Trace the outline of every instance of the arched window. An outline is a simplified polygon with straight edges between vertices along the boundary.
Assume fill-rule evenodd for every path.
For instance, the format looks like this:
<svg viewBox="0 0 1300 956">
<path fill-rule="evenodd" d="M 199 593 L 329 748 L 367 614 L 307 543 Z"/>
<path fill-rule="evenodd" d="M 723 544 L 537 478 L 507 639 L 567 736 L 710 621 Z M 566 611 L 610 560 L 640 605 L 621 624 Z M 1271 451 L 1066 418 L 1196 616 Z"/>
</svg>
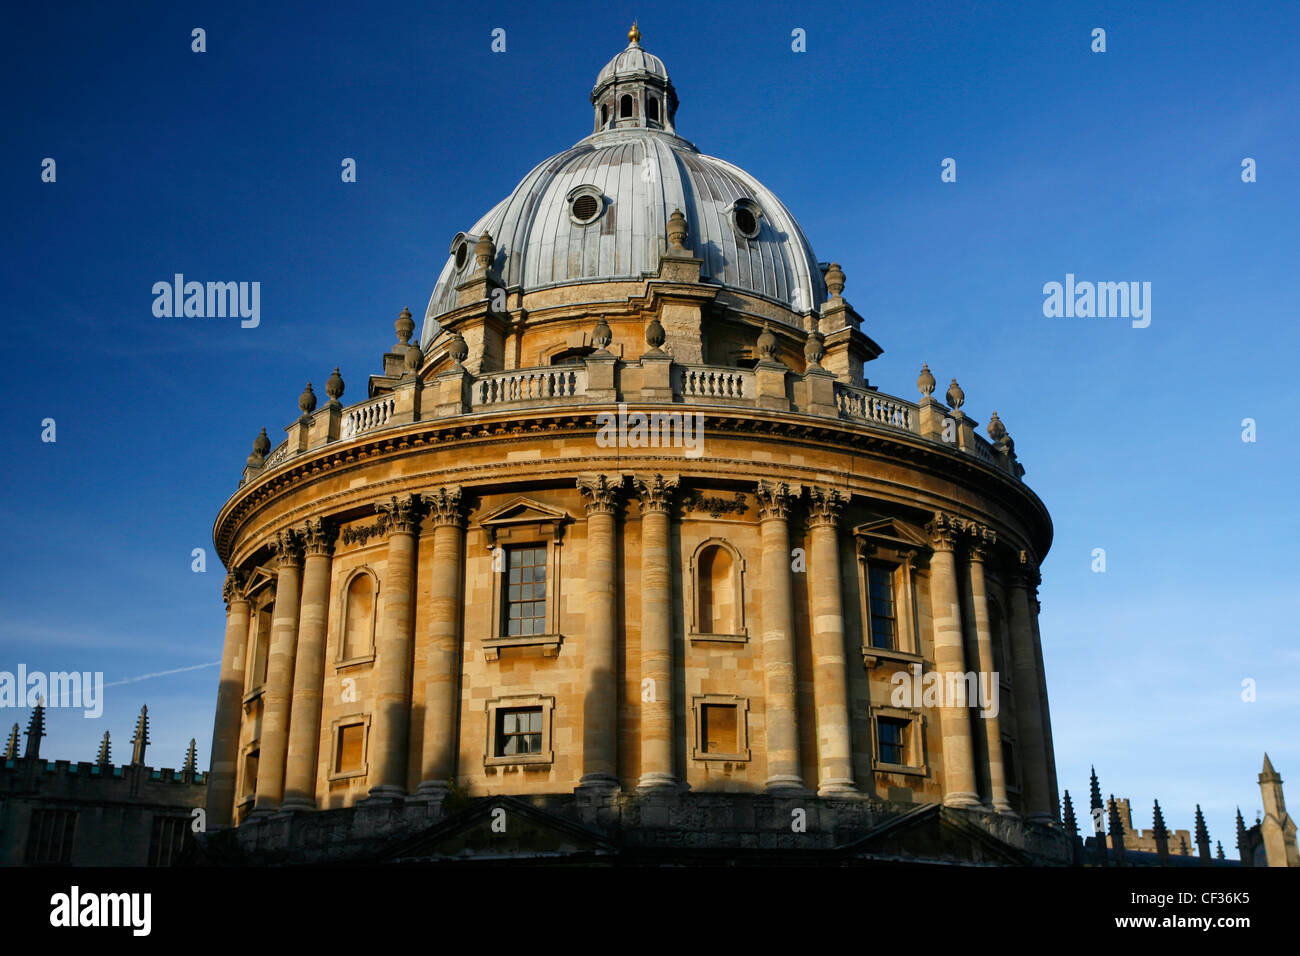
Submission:
<svg viewBox="0 0 1300 956">
<path fill-rule="evenodd" d="M 591 347 L 574 347 L 562 351 L 551 356 L 550 361 L 551 366 L 562 365 L 584 365 L 586 357 L 596 351 Z"/>
<path fill-rule="evenodd" d="M 654 97 L 649 97 L 647 104 L 647 117 L 649 121 L 660 122 L 659 107 L 659 103 L 658 99 Z"/>
<path fill-rule="evenodd" d="M 694 600 L 691 635 L 693 640 L 715 640 L 744 641 L 746 634 L 744 616 L 742 578 L 745 564 L 734 548 L 720 539 L 711 539 L 699 545 L 691 561 L 692 592 Z"/>
<path fill-rule="evenodd" d="M 608 124 L 609 112 L 608 104 L 601 104 L 601 123 L 602 127 Z"/>
<path fill-rule="evenodd" d="M 624 94 L 620 101 L 620 118 L 631 118 L 633 115 L 633 97 L 629 94 Z"/>
<path fill-rule="evenodd" d="M 273 610 L 273 604 L 267 603 L 258 610 L 254 621 L 253 650 L 250 662 L 249 690 L 255 690 L 266 683 Z"/>
<path fill-rule="evenodd" d="M 343 638 L 340 654 L 340 661 L 350 661 L 373 654 L 376 588 L 373 576 L 368 571 L 360 571 L 348 582 L 344 597 L 344 614 Z"/>
</svg>

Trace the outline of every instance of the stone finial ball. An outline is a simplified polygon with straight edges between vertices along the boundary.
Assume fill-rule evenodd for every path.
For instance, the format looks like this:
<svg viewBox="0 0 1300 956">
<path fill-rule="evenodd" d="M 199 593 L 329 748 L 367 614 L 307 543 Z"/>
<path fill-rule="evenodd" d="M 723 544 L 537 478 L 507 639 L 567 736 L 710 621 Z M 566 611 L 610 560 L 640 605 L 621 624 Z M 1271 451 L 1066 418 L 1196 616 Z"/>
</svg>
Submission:
<svg viewBox="0 0 1300 956">
<path fill-rule="evenodd" d="M 404 307 L 395 323 L 395 329 L 400 343 L 404 344 L 408 343 L 414 331 L 415 325 L 411 314 L 408 308 Z"/>
<path fill-rule="evenodd" d="M 839 298 L 843 292 L 846 282 L 845 274 L 838 263 L 831 263 L 825 274 L 825 280 L 827 288 L 832 297 Z"/>
<path fill-rule="evenodd" d="M 267 434 L 265 427 L 263 427 L 253 443 L 253 453 L 260 457 L 265 457 L 269 452 L 271 448 L 271 443 Z"/>
<path fill-rule="evenodd" d="M 311 414 L 315 409 L 317 405 L 317 398 L 309 381 L 299 399 L 299 407 L 304 414 Z"/>
<path fill-rule="evenodd" d="M 688 231 L 685 217 L 681 210 L 677 208 L 670 217 L 667 226 L 667 234 L 670 246 L 674 249 L 683 250 Z"/>
<path fill-rule="evenodd" d="M 987 426 L 987 432 L 989 436 L 994 442 L 998 442 L 1005 438 L 1007 433 L 1004 423 L 1000 420 L 996 411 L 993 411 Z"/>
<path fill-rule="evenodd" d="M 765 321 L 763 329 L 758 338 L 757 344 L 761 357 L 766 360 L 772 360 L 775 358 L 777 343 L 776 337 L 772 332 L 769 324 Z"/>
<path fill-rule="evenodd" d="M 604 316 L 601 316 L 592 334 L 592 340 L 595 346 L 599 349 L 605 349 L 612 342 L 612 333 L 608 324 Z"/>
<path fill-rule="evenodd" d="M 946 398 L 950 407 L 954 409 L 960 409 L 964 402 L 965 396 L 963 391 L 954 377 L 946 393 Z"/>
<path fill-rule="evenodd" d="M 648 345 L 652 348 L 657 349 L 661 347 L 666 340 L 666 333 L 664 327 L 657 316 L 652 318 L 645 331 L 645 338 Z"/>
<path fill-rule="evenodd" d="M 468 355 L 468 347 L 466 341 L 459 332 L 454 332 L 449 344 L 449 354 L 457 365 L 461 364 Z"/>
<path fill-rule="evenodd" d="M 490 233 L 484 232 L 475 245 L 475 252 L 476 260 L 480 269 L 487 270 L 495 257 L 496 247 Z"/>
</svg>

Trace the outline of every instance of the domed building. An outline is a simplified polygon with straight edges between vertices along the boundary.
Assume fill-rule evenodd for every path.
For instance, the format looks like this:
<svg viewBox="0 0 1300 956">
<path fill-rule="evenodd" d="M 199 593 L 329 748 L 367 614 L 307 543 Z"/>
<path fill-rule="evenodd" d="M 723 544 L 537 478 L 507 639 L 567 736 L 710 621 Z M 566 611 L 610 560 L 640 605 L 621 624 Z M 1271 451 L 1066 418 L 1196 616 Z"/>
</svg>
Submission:
<svg viewBox="0 0 1300 956">
<path fill-rule="evenodd" d="M 1052 527 L 995 412 L 981 438 L 955 378 L 938 401 L 935 376 L 923 365 L 916 402 L 880 392 L 863 374 L 882 348 L 864 332 L 839 264 L 819 262 L 797 221 L 774 194 L 741 168 L 704 154 L 676 132 L 677 95 L 662 61 L 644 50 L 637 29 L 596 78 L 591 135 L 538 165 L 481 219 L 454 235 L 418 332 L 408 310 L 363 399 L 347 405 L 336 368 L 321 406 L 309 385 L 282 444 L 259 435 L 238 488 L 217 517 L 213 539 L 226 568 L 227 619 L 207 802 L 210 853 L 265 859 L 455 859 L 480 853 L 601 860 L 688 852 L 712 859 L 1066 861 L 1062 834 L 1037 618 L 1037 567 L 1050 546 Z"/>
</svg>

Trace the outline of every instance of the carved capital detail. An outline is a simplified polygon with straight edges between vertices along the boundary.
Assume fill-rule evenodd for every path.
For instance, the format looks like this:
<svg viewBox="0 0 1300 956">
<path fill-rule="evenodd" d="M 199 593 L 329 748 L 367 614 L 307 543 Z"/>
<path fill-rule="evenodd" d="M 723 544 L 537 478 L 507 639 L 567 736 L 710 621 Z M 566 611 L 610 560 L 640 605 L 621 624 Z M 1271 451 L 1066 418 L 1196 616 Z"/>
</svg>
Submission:
<svg viewBox="0 0 1300 956">
<path fill-rule="evenodd" d="M 670 512 L 674 498 L 679 488 L 680 479 L 674 475 L 666 479 L 661 474 L 656 474 L 651 478 L 635 477 L 634 481 L 644 511 L 651 512 L 666 513 Z"/>
<path fill-rule="evenodd" d="M 827 489 L 813 486 L 810 490 L 810 504 L 809 523 L 810 527 L 837 526 L 841 518 L 847 499 L 838 489 Z"/>
<path fill-rule="evenodd" d="M 420 495 L 411 493 L 390 496 L 389 501 L 376 503 L 375 508 L 384 532 L 389 535 L 396 534 L 414 534 L 418 532 L 422 515 Z"/>
<path fill-rule="evenodd" d="M 973 521 L 965 521 L 963 529 L 964 536 L 966 541 L 970 560 L 984 562 L 996 543 L 996 532 L 987 526 Z"/>
<path fill-rule="evenodd" d="M 422 497 L 427 506 L 433 526 L 447 525 L 464 528 L 466 522 L 461 489 L 457 487 L 439 487 L 436 491 L 424 493 Z"/>
<path fill-rule="evenodd" d="M 304 557 L 301 530 L 293 528 L 278 531 L 271 543 L 271 549 L 278 556 L 281 566 L 301 566 Z"/>
<path fill-rule="evenodd" d="M 774 482 L 762 479 L 757 482 L 756 491 L 760 521 L 772 519 L 788 520 L 790 510 L 795 498 L 791 493 L 788 483 L 782 482 Z"/>
<path fill-rule="evenodd" d="M 1012 586 L 1030 590 L 1032 599 L 1036 600 L 1036 591 L 1041 579 L 1038 568 L 1028 553 L 1022 550 L 1018 553 L 1011 563 L 1009 571 Z"/>
<path fill-rule="evenodd" d="M 312 518 L 306 520 L 301 530 L 302 541 L 305 553 L 309 555 L 332 555 L 337 534 L 337 527 L 331 522 L 321 518 Z"/>
<path fill-rule="evenodd" d="M 586 499 L 586 508 L 588 515 L 597 514 L 616 514 L 622 495 L 622 481 L 620 476 L 611 477 L 602 474 L 591 477 L 581 477 L 577 479 L 576 486 Z"/>
<path fill-rule="evenodd" d="M 229 612 L 231 605 L 237 600 L 242 601 L 246 600 L 243 594 L 243 588 L 247 580 L 247 573 L 238 569 L 233 569 L 228 572 L 223 585 L 223 599 Z"/>
<path fill-rule="evenodd" d="M 926 530 L 930 538 L 930 542 L 935 551 L 944 551 L 951 552 L 955 549 L 957 541 L 965 523 L 962 519 L 944 512 L 936 511 L 932 519 L 926 526 Z"/>
</svg>

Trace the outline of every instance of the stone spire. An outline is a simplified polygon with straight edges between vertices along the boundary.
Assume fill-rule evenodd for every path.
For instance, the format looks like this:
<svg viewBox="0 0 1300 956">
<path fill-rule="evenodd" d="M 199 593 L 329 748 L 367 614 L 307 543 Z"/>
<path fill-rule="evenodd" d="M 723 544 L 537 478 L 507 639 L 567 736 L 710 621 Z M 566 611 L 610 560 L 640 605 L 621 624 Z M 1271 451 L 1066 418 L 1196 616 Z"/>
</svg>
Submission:
<svg viewBox="0 0 1300 956">
<path fill-rule="evenodd" d="M 1185 836 L 1180 835 L 1180 854 L 1184 856 L 1190 856 L 1190 852 L 1186 840 Z"/>
<path fill-rule="evenodd" d="M 4 756 L 5 760 L 15 760 L 18 756 L 19 747 L 20 725 L 15 722 L 9 735 Z"/>
<path fill-rule="evenodd" d="M 182 773 L 191 777 L 195 774 L 197 767 L 196 740 L 191 737 L 182 769 Z"/>
<path fill-rule="evenodd" d="M 111 765 L 111 740 L 109 731 L 105 730 L 96 760 L 97 765 L 103 767 Z"/>
<path fill-rule="evenodd" d="M 1104 818 L 1105 812 L 1104 804 L 1101 796 L 1099 783 L 1094 767 L 1090 767 L 1090 832 L 1096 837 L 1101 866 L 1108 865 L 1108 852 Z"/>
<path fill-rule="evenodd" d="M 1197 803 L 1195 817 L 1195 841 L 1197 845 L 1199 858 L 1203 861 L 1211 860 L 1210 839 L 1201 808 Z"/>
<path fill-rule="evenodd" d="M 148 721 L 147 704 L 142 709 L 137 724 L 135 734 L 132 739 L 133 748 L 132 765 L 144 765 L 146 748 L 150 741 L 148 735 Z"/>
<path fill-rule="evenodd" d="M 24 757 L 30 759 L 38 759 L 40 755 L 40 742 L 45 733 L 45 718 L 43 698 L 38 701 L 32 713 L 27 729 L 27 742 Z"/>
<path fill-rule="evenodd" d="M 1216 842 L 1217 849 L 1217 853 L 1216 858 L 1220 860 L 1224 860 L 1226 859 L 1221 841 Z"/>
<path fill-rule="evenodd" d="M 1122 864 L 1125 857 L 1124 831 L 1120 817 L 1118 804 L 1112 793 L 1108 798 L 1109 816 L 1109 827 L 1111 839 L 1116 855 L 1117 863 Z"/>
<path fill-rule="evenodd" d="M 1251 865 L 1252 860 L 1248 860 L 1248 849 L 1247 832 L 1239 805 L 1236 809 L 1236 844 L 1239 854 L 1239 859 L 1243 865 Z"/>
<path fill-rule="evenodd" d="M 1157 853 L 1162 862 L 1166 861 L 1169 853 L 1168 840 L 1168 833 L 1159 803 L 1155 799 L 1153 815 L 1153 833 L 1156 845 Z"/>
<path fill-rule="evenodd" d="M 1064 811 L 1063 815 L 1066 832 L 1072 837 L 1078 837 L 1078 828 L 1072 801 L 1068 789 L 1064 791 Z"/>
<path fill-rule="evenodd" d="M 1295 821 L 1287 814 L 1282 787 L 1283 780 L 1273 767 L 1266 752 L 1264 758 L 1263 769 L 1258 778 L 1263 802 L 1264 815 L 1260 823 L 1261 832 L 1267 862 L 1270 867 L 1277 866 L 1300 867 L 1300 852 L 1297 847 L 1297 829 Z"/>
</svg>

